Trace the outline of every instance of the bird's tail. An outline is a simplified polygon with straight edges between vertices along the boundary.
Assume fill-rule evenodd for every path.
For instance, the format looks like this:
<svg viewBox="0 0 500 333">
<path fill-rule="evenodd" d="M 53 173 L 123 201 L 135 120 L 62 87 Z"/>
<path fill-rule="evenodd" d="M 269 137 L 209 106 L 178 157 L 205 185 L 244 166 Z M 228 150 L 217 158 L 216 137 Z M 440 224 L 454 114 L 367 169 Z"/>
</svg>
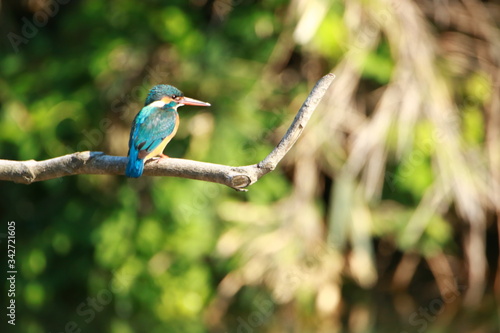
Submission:
<svg viewBox="0 0 500 333">
<path fill-rule="evenodd" d="M 144 160 L 138 158 L 138 150 L 131 148 L 129 152 L 128 161 L 127 163 L 125 175 L 128 177 L 137 178 L 141 176 L 143 172 L 144 166 Z"/>
</svg>

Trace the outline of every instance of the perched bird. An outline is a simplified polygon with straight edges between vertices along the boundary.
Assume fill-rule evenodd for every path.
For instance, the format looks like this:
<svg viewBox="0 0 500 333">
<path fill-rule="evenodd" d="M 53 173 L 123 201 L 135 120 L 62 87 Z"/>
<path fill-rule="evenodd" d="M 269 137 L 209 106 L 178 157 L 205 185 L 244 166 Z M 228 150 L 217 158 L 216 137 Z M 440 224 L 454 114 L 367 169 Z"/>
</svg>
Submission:
<svg viewBox="0 0 500 333">
<path fill-rule="evenodd" d="M 143 172 L 145 160 L 155 156 L 168 157 L 162 154 L 165 147 L 176 133 L 179 123 L 179 116 L 177 112 L 177 108 L 184 105 L 207 106 L 211 104 L 186 97 L 185 98 L 181 91 L 174 87 L 169 85 L 157 85 L 151 89 L 146 99 L 144 106 L 134 119 L 130 135 L 129 144 L 128 160 L 125 173 L 127 177 L 131 177 L 136 178 L 141 176 Z"/>
</svg>

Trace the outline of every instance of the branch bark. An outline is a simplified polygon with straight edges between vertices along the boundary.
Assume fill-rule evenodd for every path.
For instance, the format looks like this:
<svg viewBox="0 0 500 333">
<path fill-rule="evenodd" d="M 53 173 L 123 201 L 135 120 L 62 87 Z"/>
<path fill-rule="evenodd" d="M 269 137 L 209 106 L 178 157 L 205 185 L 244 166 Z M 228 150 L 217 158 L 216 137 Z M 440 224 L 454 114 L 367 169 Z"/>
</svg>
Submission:
<svg viewBox="0 0 500 333">
<path fill-rule="evenodd" d="M 321 78 L 316 84 L 301 107 L 286 133 L 279 143 L 264 160 L 257 164 L 237 167 L 174 158 L 150 160 L 145 163 L 144 176 L 162 176 L 179 177 L 200 180 L 223 184 L 239 191 L 245 191 L 247 187 L 258 181 L 261 177 L 275 169 L 277 165 L 291 148 L 300 136 L 312 114 L 335 78 L 334 74 L 330 73 Z M 70 154 L 42 161 L 29 160 L 25 161 L 0 160 L 0 180 L 26 184 L 72 175 L 89 174 L 124 175 L 127 157 L 112 156 L 99 152 L 84 151 Z"/>
</svg>

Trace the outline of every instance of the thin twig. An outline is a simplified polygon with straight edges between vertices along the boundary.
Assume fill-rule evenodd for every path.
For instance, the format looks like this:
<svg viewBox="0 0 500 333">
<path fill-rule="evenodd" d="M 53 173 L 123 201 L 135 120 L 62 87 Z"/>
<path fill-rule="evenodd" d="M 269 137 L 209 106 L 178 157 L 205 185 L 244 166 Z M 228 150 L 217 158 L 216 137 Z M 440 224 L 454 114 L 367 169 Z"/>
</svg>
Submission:
<svg viewBox="0 0 500 333">
<path fill-rule="evenodd" d="M 258 181 L 261 177 L 275 169 L 277 165 L 298 139 L 312 114 L 323 97 L 326 91 L 335 78 L 335 74 L 328 74 L 319 80 L 298 112 L 293 122 L 280 142 L 266 158 L 258 164 L 236 167 L 174 158 L 150 160 L 145 163 L 144 176 L 164 176 L 179 177 L 200 180 L 223 184 L 240 191 Z M 79 152 L 41 161 L 30 160 L 22 161 L 0 160 L 0 180 L 26 184 L 72 175 L 85 174 L 123 175 L 127 161 L 127 157 L 105 155 L 103 152 Z"/>
</svg>

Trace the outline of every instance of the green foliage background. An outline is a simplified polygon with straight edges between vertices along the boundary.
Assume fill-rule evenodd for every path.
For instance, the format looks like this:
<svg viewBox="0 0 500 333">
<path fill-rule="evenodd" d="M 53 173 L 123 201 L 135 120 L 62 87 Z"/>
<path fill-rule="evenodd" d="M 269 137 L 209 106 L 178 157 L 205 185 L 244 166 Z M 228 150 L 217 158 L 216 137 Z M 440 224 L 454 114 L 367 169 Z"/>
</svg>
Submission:
<svg viewBox="0 0 500 333">
<path fill-rule="evenodd" d="M 484 332 L 498 331 L 498 251 L 499 119 L 497 80 L 499 71 L 498 7 L 487 1 L 428 3 L 380 0 L 298 1 L 277 0 L 103 1 L 3 1 L 0 6 L 0 157 L 5 160 L 42 160 L 82 150 L 102 151 L 112 155 L 126 155 L 130 125 L 151 86 L 164 82 L 180 88 L 188 96 L 212 103 L 209 109 L 182 107 L 180 130 L 165 152 L 171 156 L 230 165 L 249 165 L 262 160 L 278 141 L 315 82 L 327 72 L 337 73 L 337 79 L 297 145 L 278 168 L 242 194 L 216 184 L 173 178 L 139 178 L 81 175 L 26 185 L 4 182 L 0 186 L 0 235 L 7 233 L 7 221 L 16 221 L 16 327 L 8 326 L 9 332 L 375 332 L 395 331 Z"/>
</svg>

